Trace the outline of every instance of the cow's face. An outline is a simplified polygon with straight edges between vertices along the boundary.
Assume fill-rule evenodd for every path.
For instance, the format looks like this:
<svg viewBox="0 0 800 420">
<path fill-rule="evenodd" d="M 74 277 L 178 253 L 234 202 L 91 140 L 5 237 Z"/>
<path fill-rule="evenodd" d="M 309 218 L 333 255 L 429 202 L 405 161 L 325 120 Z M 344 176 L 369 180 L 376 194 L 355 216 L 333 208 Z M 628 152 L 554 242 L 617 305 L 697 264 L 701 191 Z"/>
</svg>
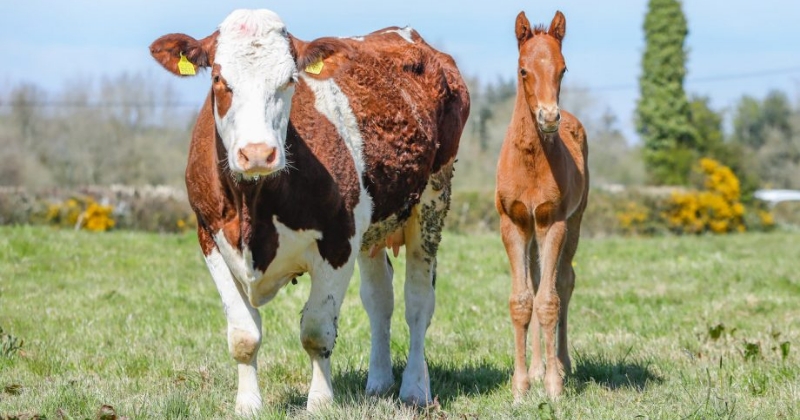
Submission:
<svg viewBox="0 0 800 420">
<path fill-rule="evenodd" d="M 281 19 L 273 12 L 266 10 L 237 10 L 227 17 L 213 35 L 199 41 L 184 34 L 171 34 L 160 38 L 151 45 L 151 54 L 166 68 L 178 75 L 193 75 L 195 67 L 210 68 L 213 111 L 217 131 L 227 152 L 227 164 L 234 175 L 247 179 L 253 179 L 279 171 L 286 166 L 286 152 L 285 143 L 294 86 L 297 76 L 297 69 L 289 35 Z"/>
</svg>

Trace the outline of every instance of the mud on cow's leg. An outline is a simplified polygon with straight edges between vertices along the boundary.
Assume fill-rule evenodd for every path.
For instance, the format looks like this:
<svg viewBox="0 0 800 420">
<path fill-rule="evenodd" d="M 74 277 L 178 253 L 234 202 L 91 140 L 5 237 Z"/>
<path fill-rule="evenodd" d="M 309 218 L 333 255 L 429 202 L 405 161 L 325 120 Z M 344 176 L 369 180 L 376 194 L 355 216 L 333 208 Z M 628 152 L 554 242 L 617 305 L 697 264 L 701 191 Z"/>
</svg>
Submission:
<svg viewBox="0 0 800 420">
<path fill-rule="evenodd" d="M 230 270 L 217 249 L 213 249 L 211 253 L 205 257 L 206 262 L 221 297 L 228 324 L 227 333 L 229 352 L 238 364 L 238 383 L 235 410 L 237 414 L 246 416 L 253 415 L 261 409 L 262 403 L 257 378 L 257 355 L 261 342 L 261 319 L 258 310 L 249 303 L 239 284 L 233 277 Z"/>
<path fill-rule="evenodd" d="M 371 347 L 366 392 L 371 395 L 378 395 L 386 393 L 394 385 L 390 348 L 390 332 L 391 318 L 394 306 L 394 297 L 392 284 L 393 270 L 385 251 L 381 250 L 372 258 L 369 252 L 361 252 L 358 258 L 361 281 L 360 293 L 362 302 L 369 317 L 371 333 Z"/>
<path fill-rule="evenodd" d="M 301 344 L 310 357 L 312 368 L 312 377 L 308 396 L 307 409 L 312 412 L 316 411 L 333 401 L 333 392 L 331 380 L 331 367 L 330 358 L 333 352 L 337 335 L 338 318 L 343 298 L 353 271 L 355 259 L 337 270 L 324 263 L 311 272 L 312 285 L 309 298 L 302 312 L 301 323 Z"/>
<path fill-rule="evenodd" d="M 413 208 L 405 229 L 407 266 L 404 296 L 406 308 L 405 317 L 410 333 L 410 345 L 407 365 L 403 373 L 400 397 L 406 404 L 419 405 L 426 405 L 432 402 L 429 373 L 424 355 L 425 335 L 433 314 L 435 306 L 436 255 L 441 238 L 441 232 L 450 201 L 450 182 L 452 174 L 452 166 L 447 165 L 438 173 L 433 175 L 417 206 Z"/>
</svg>

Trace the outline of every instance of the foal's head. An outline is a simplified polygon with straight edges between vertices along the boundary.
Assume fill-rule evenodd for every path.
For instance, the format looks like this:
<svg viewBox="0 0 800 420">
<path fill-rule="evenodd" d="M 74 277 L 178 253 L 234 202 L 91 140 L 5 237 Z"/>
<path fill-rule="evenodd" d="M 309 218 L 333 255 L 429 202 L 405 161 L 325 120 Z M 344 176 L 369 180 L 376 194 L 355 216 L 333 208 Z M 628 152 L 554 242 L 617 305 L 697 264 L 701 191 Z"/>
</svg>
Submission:
<svg viewBox="0 0 800 420">
<path fill-rule="evenodd" d="M 566 25 L 565 16 L 558 10 L 551 23 L 549 28 L 539 26 L 532 28 L 524 12 L 520 12 L 517 17 L 515 31 L 518 42 L 519 54 L 518 84 L 524 95 L 529 108 L 540 130 L 545 133 L 552 133 L 558 131 L 561 117 L 558 104 L 562 78 L 566 70 L 565 60 L 561 52 L 562 41 L 565 35 Z"/>
</svg>

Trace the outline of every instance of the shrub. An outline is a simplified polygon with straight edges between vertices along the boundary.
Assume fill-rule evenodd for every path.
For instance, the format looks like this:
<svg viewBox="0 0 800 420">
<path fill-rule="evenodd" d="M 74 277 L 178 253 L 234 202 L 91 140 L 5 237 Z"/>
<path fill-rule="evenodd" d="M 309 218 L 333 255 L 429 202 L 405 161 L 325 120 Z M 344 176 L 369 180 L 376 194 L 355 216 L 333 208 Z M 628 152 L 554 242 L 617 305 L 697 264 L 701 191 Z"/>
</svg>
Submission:
<svg viewBox="0 0 800 420">
<path fill-rule="evenodd" d="M 60 203 L 53 203 L 48 206 L 47 212 L 44 218 L 45 223 L 67 228 L 72 227 L 76 229 L 85 229 L 90 231 L 99 232 L 109 230 L 115 226 L 115 222 L 112 216 L 113 208 L 111 205 L 102 205 L 98 203 L 91 197 L 81 197 L 79 196 L 70 198 Z M 31 222 L 35 223 L 39 217 L 35 213 L 32 217 Z"/>
<path fill-rule="evenodd" d="M 702 158 L 695 171 L 704 178 L 703 184 L 704 190 L 687 192 L 674 192 L 666 210 L 664 216 L 670 228 L 677 233 L 696 233 L 710 232 L 717 233 L 740 232 L 745 230 L 744 216 L 745 212 L 744 206 L 740 201 L 741 196 L 739 180 L 729 168 L 712 159 Z"/>
</svg>

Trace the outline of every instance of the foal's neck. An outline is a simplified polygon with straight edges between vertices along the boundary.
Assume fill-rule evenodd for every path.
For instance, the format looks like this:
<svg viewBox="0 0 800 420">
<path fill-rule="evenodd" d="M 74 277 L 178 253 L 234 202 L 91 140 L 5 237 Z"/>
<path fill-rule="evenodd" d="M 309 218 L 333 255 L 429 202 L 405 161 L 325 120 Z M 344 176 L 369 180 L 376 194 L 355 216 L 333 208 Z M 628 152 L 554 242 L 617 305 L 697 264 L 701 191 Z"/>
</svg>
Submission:
<svg viewBox="0 0 800 420">
<path fill-rule="evenodd" d="M 525 98 L 524 90 L 520 85 L 517 91 L 517 96 L 515 106 L 513 113 L 513 120 L 512 127 L 508 128 L 513 131 L 509 137 L 519 149 L 523 150 L 530 154 L 546 154 L 555 149 L 560 141 L 557 132 L 545 135 L 539 129 L 533 114 Z"/>
</svg>

